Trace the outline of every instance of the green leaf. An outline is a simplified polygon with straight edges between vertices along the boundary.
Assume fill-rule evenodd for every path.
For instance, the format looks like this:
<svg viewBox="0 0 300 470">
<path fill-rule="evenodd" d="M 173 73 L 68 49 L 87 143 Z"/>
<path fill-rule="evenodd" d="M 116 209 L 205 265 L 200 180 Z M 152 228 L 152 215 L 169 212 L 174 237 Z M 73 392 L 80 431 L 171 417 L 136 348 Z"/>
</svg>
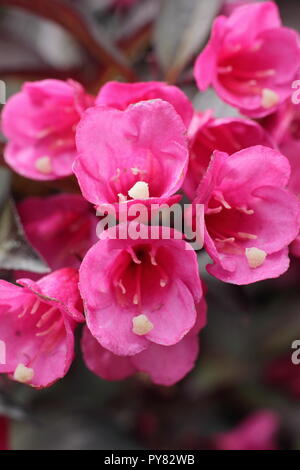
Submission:
<svg viewBox="0 0 300 470">
<path fill-rule="evenodd" d="M 161 10 L 155 26 L 154 41 L 154 46 L 159 63 L 163 70 L 167 81 L 174 83 L 183 69 L 196 53 L 200 52 L 208 37 L 212 22 L 219 11 L 221 2 L 217 0 L 162 0 L 161 5 Z"/>
</svg>

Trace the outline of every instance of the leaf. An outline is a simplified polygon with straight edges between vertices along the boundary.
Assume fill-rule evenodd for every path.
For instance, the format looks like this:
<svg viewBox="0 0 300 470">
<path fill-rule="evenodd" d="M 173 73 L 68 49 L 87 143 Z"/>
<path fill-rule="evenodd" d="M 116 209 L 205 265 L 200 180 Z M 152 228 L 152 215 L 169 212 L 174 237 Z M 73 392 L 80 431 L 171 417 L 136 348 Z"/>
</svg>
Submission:
<svg viewBox="0 0 300 470">
<path fill-rule="evenodd" d="M 161 9 L 155 26 L 154 39 L 154 45 L 157 57 L 160 65 L 164 71 L 166 80 L 171 83 L 175 83 L 179 75 L 192 57 L 201 50 L 208 36 L 212 22 L 220 8 L 221 0 L 162 0 Z"/>
<path fill-rule="evenodd" d="M 111 43 L 106 34 L 99 26 L 94 19 L 92 15 L 83 8 L 76 6 L 69 1 L 65 0 L 0 0 L 0 6 L 19 7 L 31 13 L 41 16 L 62 26 L 72 34 L 87 51 L 96 62 L 101 64 L 112 65 L 125 77 L 129 80 L 134 80 L 135 76 L 122 52 Z"/>
<path fill-rule="evenodd" d="M 241 116 L 238 110 L 221 100 L 212 88 L 210 88 L 205 91 L 197 93 L 193 100 L 193 104 L 196 110 L 203 111 L 209 109 L 214 110 L 214 116 L 219 118 L 230 117 L 241 117 Z"/>
<path fill-rule="evenodd" d="M 50 272 L 50 269 L 37 252 L 31 247 L 26 239 L 17 211 L 14 202 L 8 198 L 2 209 L 0 216 L 0 268 L 10 270 L 22 270 L 37 273 L 46 273 Z"/>
</svg>

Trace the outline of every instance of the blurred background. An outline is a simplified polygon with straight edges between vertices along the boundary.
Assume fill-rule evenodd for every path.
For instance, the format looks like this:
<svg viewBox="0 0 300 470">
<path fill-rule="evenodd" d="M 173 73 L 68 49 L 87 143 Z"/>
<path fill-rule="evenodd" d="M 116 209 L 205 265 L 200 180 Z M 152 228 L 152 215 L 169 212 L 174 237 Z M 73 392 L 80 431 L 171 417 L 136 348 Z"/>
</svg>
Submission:
<svg viewBox="0 0 300 470">
<path fill-rule="evenodd" d="M 300 367 L 291 363 L 291 343 L 300 338 L 300 260 L 292 259 L 290 271 L 279 279 L 242 287 L 225 284 L 209 276 L 204 269 L 207 260 L 204 254 L 199 253 L 199 264 L 203 278 L 207 285 L 208 325 L 201 334 L 201 352 L 195 369 L 185 380 L 170 388 L 151 385 L 146 377 L 140 376 L 121 382 L 111 383 L 100 379 L 89 372 L 83 364 L 79 351 L 67 377 L 50 388 L 39 391 L 11 382 L 5 376 L 0 379 L 0 447 L 8 444 L 4 442 L 9 421 L 9 446 L 14 449 L 216 449 L 224 448 L 300 449 Z M 229 116 L 237 112 L 224 104 L 211 92 L 199 94 L 193 81 L 193 61 L 206 43 L 213 18 L 222 11 L 227 12 L 244 1 L 196 0 L 0 0 L 0 79 L 5 82 L 7 97 L 19 90 L 24 81 L 48 78 L 74 78 L 83 84 L 90 93 L 96 93 L 101 85 L 112 78 L 126 81 L 165 80 L 181 87 L 188 95 L 197 109 L 215 108 L 217 116 Z M 23 236 L 13 210 L 6 204 L 11 193 L 17 202 L 27 195 L 48 195 L 60 190 L 76 191 L 73 179 L 67 179 L 56 182 L 33 182 L 9 173 L 2 167 L 0 171 L 0 232 L 1 278 L 12 279 L 12 270 L 19 269 L 24 261 L 33 264 L 38 262 Z M 285 25 L 300 29 L 300 4 L 298 0 L 278 1 Z M 18 248 L 13 250 L 9 241 L 16 241 Z"/>
</svg>

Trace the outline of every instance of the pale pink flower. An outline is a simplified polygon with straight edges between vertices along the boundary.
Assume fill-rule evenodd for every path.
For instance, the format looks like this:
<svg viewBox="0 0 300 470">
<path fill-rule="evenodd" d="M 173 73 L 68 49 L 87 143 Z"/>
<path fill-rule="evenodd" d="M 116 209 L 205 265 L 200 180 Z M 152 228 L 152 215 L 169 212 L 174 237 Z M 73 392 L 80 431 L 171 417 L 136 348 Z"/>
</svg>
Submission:
<svg viewBox="0 0 300 470">
<path fill-rule="evenodd" d="M 242 113 L 252 117 L 261 117 L 271 113 L 286 99 L 292 94 L 291 85 L 297 74 L 300 64 L 300 53 L 299 36 L 297 32 L 282 26 L 277 6 L 272 1 L 245 5 L 235 9 L 229 17 L 219 15 L 214 22 L 210 39 L 205 49 L 199 56 L 195 65 L 195 78 L 200 89 L 204 90 L 211 84 L 219 96 L 231 105 L 238 108 Z"/>
<path fill-rule="evenodd" d="M 6 347 L 6 364 L 0 364 L 0 373 L 9 374 L 15 380 L 39 388 L 48 386 L 66 375 L 74 357 L 74 329 L 77 323 L 84 320 L 82 313 L 82 304 L 78 290 L 78 271 L 70 268 L 53 272 L 36 282 L 28 279 L 21 279 L 17 281 L 19 285 L 14 285 L 3 280 L 0 281 L 0 311 L 1 339 Z"/>
<path fill-rule="evenodd" d="M 2 112 L 2 131 L 8 139 L 4 154 L 5 161 L 16 172 L 28 178 L 36 180 L 51 180 L 67 176 L 72 174 L 72 165 L 76 155 L 75 136 L 76 127 L 84 110 L 88 107 L 93 105 L 94 98 L 87 95 L 80 84 L 72 80 L 66 81 L 49 79 L 35 82 L 28 82 L 24 84 L 21 91 L 9 99 Z"/>
</svg>

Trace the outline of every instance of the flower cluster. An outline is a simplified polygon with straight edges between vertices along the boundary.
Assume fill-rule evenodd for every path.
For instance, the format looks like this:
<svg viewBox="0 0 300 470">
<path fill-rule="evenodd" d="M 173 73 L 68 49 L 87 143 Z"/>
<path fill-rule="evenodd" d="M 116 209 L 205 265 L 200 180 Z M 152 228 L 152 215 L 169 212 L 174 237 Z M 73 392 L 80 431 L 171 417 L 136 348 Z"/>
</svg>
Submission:
<svg viewBox="0 0 300 470">
<path fill-rule="evenodd" d="M 300 66 L 300 44 L 297 32 L 282 26 L 275 3 L 266 2 L 236 7 L 229 16 L 220 16 L 215 20 L 209 42 L 195 62 L 195 79 L 201 91 L 211 84 L 221 98 L 246 116 L 216 118 L 212 110 L 197 111 L 180 88 L 156 81 L 133 83 L 108 82 L 93 98 L 75 81 L 46 80 L 25 84 L 20 92 L 8 100 L 2 114 L 2 129 L 8 140 L 4 155 L 5 162 L 19 174 L 34 180 L 54 180 L 75 174 L 81 194 L 58 194 L 47 197 L 31 197 L 20 202 L 18 208 L 27 238 L 48 264 L 52 273 L 42 277 L 25 273 L 16 273 L 16 285 L 0 280 L 0 339 L 6 343 L 6 363 L 0 366 L 0 371 L 15 380 L 39 388 L 48 386 L 66 374 L 74 357 L 74 330 L 79 323 L 84 323 L 81 342 L 85 363 L 92 372 L 107 380 L 120 380 L 139 372 L 146 373 L 155 384 L 171 385 L 182 379 L 194 366 L 199 350 L 199 333 L 206 324 L 206 303 L 196 253 L 177 229 L 170 229 L 168 238 L 158 220 L 155 238 L 148 223 L 141 217 L 125 217 L 133 207 L 145 208 L 146 214 L 154 205 L 168 211 L 181 200 L 182 190 L 190 200 L 191 224 L 196 233 L 204 232 L 204 247 L 213 262 L 206 267 L 209 273 L 222 281 L 240 285 L 280 276 L 289 268 L 289 246 L 299 255 L 300 189 L 297 160 L 299 144 L 297 107 L 291 104 L 292 85 Z M 106 212 L 115 216 L 114 223 L 96 236 L 97 212 L 102 215 Z M 228 437 L 220 437 L 221 447 L 227 446 Z M 252 447 L 252 430 L 245 446 Z M 198 205 L 202 207 L 202 217 L 196 217 Z M 250 421 L 244 429 L 255 429 Z"/>
</svg>

